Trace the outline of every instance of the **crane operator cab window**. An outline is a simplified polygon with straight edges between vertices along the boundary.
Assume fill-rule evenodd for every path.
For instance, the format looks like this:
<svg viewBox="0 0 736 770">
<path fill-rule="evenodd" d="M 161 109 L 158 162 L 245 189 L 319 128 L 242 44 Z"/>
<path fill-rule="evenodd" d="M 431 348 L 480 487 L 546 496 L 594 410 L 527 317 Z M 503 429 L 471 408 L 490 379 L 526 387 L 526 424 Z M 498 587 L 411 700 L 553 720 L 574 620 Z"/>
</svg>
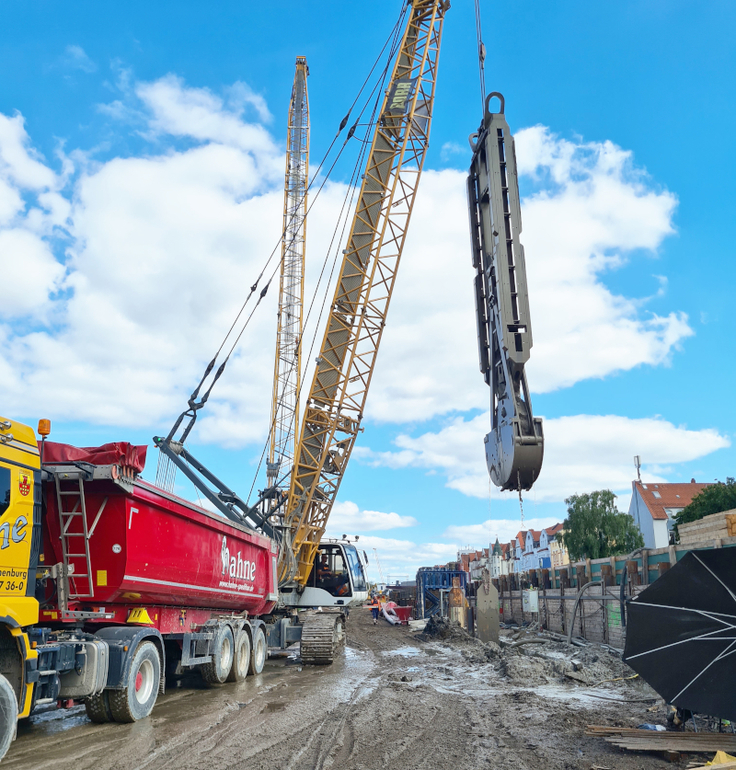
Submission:
<svg viewBox="0 0 736 770">
<path fill-rule="evenodd" d="M 308 584 L 327 591 L 331 595 L 337 597 L 348 596 L 352 595 L 350 576 L 341 546 L 321 545 Z"/>
<path fill-rule="evenodd" d="M 315 586 L 324 589 L 333 596 L 351 596 L 351 589 L 350 578 L 345 560 L 341 548 L 328 546 L 320 548 L 318 559 L 315 565 Z"/>
<path fill-rule="evenodd" d="M 313 569 L 307 584 L 325 590 L 331 595 L 339 598 L 352 596 L 354 592 L 360 592 L 367 591 L 367 585 L 363 567 L 355 547 L 347 544 L 321 544 L 319 549 Z"/>
</svg>

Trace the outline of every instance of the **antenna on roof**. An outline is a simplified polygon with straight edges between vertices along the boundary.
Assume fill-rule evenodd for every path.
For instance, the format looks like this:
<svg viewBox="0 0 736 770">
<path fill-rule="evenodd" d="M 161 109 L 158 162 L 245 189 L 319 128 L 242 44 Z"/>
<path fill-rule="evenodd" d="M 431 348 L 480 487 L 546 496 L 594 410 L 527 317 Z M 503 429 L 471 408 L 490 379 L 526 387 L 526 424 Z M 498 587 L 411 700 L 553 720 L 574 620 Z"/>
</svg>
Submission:
<svg viewBox="0 0 736 770">
<path fill-rule="evenodd" d="M 634 456 L 634 463 L 636 468 L 637 474 L 637 479 L 640 483 L 641 481 L 641 476 L 640 472 L 641 466 L 640 456 L 636 455 L 638 456 Z"/>
</svg>

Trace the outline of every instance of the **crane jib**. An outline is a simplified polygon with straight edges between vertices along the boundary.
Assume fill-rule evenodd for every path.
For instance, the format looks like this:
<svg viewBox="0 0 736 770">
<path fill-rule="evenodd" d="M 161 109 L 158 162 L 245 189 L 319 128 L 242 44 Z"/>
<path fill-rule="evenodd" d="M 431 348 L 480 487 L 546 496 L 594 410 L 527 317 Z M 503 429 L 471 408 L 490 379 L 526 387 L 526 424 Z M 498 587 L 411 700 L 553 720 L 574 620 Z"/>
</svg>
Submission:
<svg viewBox="0 0 736 770">
<path fill-rule="evenodd" d="M 285 522 L 292 534 L 292 557 L 281 554 L 280 585 L 305 585 L 363 418 L 365 401 L 372 377 L 428 143 L 444 14 L 449 7 L 447 0 L 412 0 L 401 44 L 375 128 L 348 241 L 338 275 L 337 284 L 304 413 L 295 458 Z"/>
<path fill-rule="evenodd" d="M 491 389 L 491 431 L 485 438 L 487 463 L 492 482 L 504 490 L 530 489 L 540 473 L 544 447 L 542 421 L 533 417 L 530 396 L 524 367 L 529 358 L 533 343 L 526 274 L 525 253 L 520 241 L 522 226 L 514 141 L 504 115 L 504 99 L 499 93 L 491 93 L 486 100 L 484 119 L 479 131 L 470 138 L 473 155 L 467 184 L 470 221 L 472 259 L 476 274 L 474 283 L 477 319 L 480 369 Z M 489 111 L 489 102 L 497 97 L 502 105 L 498 113 Z"/>
</svg>

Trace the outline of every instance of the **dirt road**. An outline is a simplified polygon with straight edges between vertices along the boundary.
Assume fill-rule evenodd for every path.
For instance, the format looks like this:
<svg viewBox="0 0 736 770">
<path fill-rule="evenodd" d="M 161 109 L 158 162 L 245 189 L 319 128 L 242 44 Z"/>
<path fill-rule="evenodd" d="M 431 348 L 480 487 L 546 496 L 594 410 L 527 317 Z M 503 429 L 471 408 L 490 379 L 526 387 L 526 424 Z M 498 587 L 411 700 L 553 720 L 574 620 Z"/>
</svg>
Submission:
<svg viewBox="0 0 736 770">
<path fill-rule="evenodd" d="M 662 713 L 645 711 L 654 702 L 635 702 L 652 693 L 623 683 L 592 687 L 570 679 L 543 684 L 545 671 L 557 671 L 569 665 L 564 653 L 549 651 L 543 659 L 532 644 L 505 657 L 474 641 L 421 641 L 405 627 L 373 626 L 367 610 L 352 612 L 345 658 L 328 668 L 302 668 L 295 658 L 270 659 L 263 673 L 241 684 L 212 689 L 176 688 L 160 698 L 151 718 L 132 725 L 94 725 L 87 720 L 83 707 L 41 714 L 22 727 L 3 764 L 3 770 L 41 770 L 49 768 L 152 770 L 160 768 L 202 770 L 245 768 L 252 770 L 364 770 L 477 769 L 511 770 L 603 767 L 636 770 L 666 766 L 659 757 L 626 753 L 582 733 L 587 723 L 627 725 L 662 720 Z M 587 654 L 590 670 L 608 670 L 605 656 Z"/>
</svg>

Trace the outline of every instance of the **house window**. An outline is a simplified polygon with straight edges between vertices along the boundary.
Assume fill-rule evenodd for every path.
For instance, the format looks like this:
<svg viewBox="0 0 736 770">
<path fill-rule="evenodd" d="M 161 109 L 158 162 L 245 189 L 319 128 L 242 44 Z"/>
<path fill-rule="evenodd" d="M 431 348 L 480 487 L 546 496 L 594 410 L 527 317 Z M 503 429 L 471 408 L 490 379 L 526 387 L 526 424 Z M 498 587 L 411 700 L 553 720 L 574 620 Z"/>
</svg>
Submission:
<svg viewBox="0 0 736 770">
<path fill-rule="evenodd" d="M 658 499 L 661 499 L 661 495 L 657 490 L 653 491 L 653 496 Z"/>
</svg>

